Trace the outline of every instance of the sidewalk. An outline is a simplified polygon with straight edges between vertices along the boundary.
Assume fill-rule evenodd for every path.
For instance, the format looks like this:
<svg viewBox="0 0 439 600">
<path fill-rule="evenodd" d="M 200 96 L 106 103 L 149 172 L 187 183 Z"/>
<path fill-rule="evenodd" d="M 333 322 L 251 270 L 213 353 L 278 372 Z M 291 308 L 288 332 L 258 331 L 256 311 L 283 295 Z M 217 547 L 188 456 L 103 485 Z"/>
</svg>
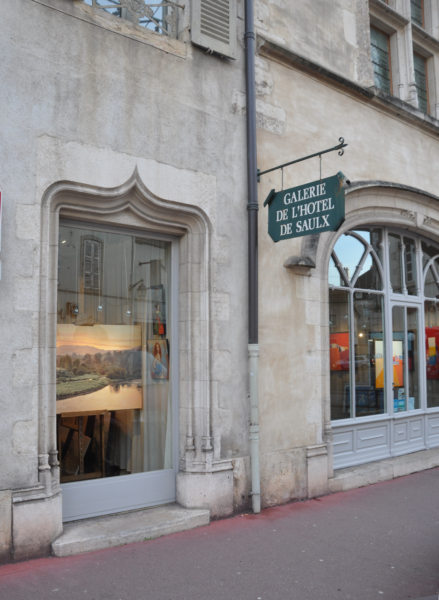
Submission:
<svg viewBox="0 0 439 600">
<path fill-rule="evenodd" d="M 436 597 L 439 590 L 439 469 L 433 469 L 391 481 L 318 499 L 265 510 L 259 516 L 247 515 L 216 522 L 211 525 L 157 539 L 68 558 L 41 559 L 0 568 L 0 599 L 5 600 L 41 600 L 45 599 L 88 600 L 339 600 L 347 598 L 358 600 L 385 599 L 392 600 Z"/>
</svg>

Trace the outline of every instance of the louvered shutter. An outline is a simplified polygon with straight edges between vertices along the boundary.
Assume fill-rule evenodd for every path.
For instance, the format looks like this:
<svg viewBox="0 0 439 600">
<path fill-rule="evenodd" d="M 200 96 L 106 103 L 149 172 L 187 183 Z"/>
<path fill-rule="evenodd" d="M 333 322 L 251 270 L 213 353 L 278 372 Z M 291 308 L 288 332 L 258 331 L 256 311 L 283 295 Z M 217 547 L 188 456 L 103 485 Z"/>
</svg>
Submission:
<svg viewBox="0 0 439 600">
<path fill-rule="evenodd" d="M 236 0 L 192 0 L 191 9 L 191 30 L 192 42 L 202 47 L 224 56 L 231 58 L 236 58 L 236 40 L 237 34 L 236 30 L 237 12 Z"/>
</svg>

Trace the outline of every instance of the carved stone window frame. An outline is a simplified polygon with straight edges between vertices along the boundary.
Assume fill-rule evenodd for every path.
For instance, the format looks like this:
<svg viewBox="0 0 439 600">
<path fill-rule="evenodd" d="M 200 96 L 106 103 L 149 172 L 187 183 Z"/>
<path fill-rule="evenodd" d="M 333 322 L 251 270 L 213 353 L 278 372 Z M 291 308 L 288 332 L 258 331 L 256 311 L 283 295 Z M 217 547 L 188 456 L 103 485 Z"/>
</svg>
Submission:
<svg viewBox="0 0 439 600">
<path fill-rule="evenodd" d="M 136 169 L 128 181 L 119 187 L 108 189 L 87 185 L 64 182 L 54 184 L 45 192 L 42 203 L 40 317 L 39 361 L 40 369 L 39 406 L 39 480 L 44 489 L 44 496 L 49 497 L 59 492 L 59 464 L 57 459 L 56 424 L 56 333 L 59 223 L 60 217 L 86 223 L 127 227 L 152 233 L 172 235 L 179 238 L 179 270 L 186 272 L 185 281 L 179 283 L 180 363 L 184 360 L 185 370 L 180 370 L 179 385 L 179 446 L 180 471 L 197 476 L 232 470 L 231 460 L 220 460 L 219 450 L 215 452 L 213 441 L 220 443 L 212 433 L 212 395 L 210 318 L 211 312 L 211 273 L 210 264 L 211 224 L 204 212 L 199 208 L 161 199 L 150 192 L 141 179 Z M 185 483 L 186 497 L 188 484 L 187 477 Z M 194 502 L 189 497 L 187 504 Z"/>
</svg>

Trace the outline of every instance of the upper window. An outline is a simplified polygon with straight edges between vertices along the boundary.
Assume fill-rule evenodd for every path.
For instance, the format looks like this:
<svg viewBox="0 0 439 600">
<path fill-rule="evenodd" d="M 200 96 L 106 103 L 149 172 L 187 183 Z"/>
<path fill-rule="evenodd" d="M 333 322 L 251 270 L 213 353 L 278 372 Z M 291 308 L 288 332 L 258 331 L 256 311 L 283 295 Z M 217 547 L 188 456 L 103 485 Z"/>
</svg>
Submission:
<svg viewBox="0 0 439 600">
<path fill-rule="evenodd" d="M 371 27 L 371 47 L 372 61 L 374 72 L 374 78 L 375 86 L 384 91 L 392 94 L 392 88 L 390 64 L 390 43 L 389 36 L 374 27 Z"/>
<path fill-rule="evenodd" d="M 421 111 L 428 113 L 428 85 L 427 76 L 426 59 L 418 54 L 414 53 L 414 60 L 415 80 L 418 99 L 418 105 Z"/>
<path fill-rule="evenodd" d="M 424 11 L 423 0 L 411 0 L 411 20 L 420 27 L 424 27 Z"/>
<path fill-rule="evenodd" d="M 99 8 L 115 16 L 129 20 L 147 29 L 176 38 L 177 24 L 177 9 L 182 7 L 170 0 L 165 1 L 149 2 L 145 0 L 83 0 L 86 4 Z"/>
</svg>

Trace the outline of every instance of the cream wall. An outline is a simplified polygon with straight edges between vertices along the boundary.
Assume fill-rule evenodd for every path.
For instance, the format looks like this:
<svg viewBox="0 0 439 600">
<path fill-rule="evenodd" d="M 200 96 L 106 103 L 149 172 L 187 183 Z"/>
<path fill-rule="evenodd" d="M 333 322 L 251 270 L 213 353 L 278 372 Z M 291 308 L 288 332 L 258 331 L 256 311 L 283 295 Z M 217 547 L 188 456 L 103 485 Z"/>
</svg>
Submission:
<svg viewBox="0 0 439 600">
<path fill-rule="evenodd" d="M 294 481 L 296 471 L 309 481 L 303 488 L 296 483 L 290 497 L 299 498 L 310 493 L 310 447 L 326 445 L 329 455 L 326 459 L 327 472 L 321 469 L 321 486 L 325 486 L 324 478 L 333 473 L 330 442 L 328 330 L 327 271 L 330 249 L 340 233 L 320 235 L 317 268 L 300 273 L 282 266 L 288 257 L 301 255 L 304 238 L 274 243 L 268 235 L 268 209 L 261 206 L 271 189 L 281 190 L 281 171 L 262 176 L 259 186 L 260 348 L 259 378 L 262 469 L 266 484 L 262 492 L 265 505 L 279 503 L 288 493 L 285 484 L 281 491 L 271 468 L 293 451 L 295 458 L 287 461 L 285 475 Z M 262 101 L 285 113 L 284 131 L 279 133 L 268 127 L 260 127 L 258 133 L 258 167 L 262 170 L 337 145 L 340 135 L 349 144 L 342 158 L 335 152 L 323 157 L 322 176 L 327 178 L 341 170 L 352 183 L 360 181 L 383 181 L 413 187 L 436 196 L 439 188 L 439 172 L 435 167 L 439 159 L 439 123 L 434 132 L 427 132 L 422 126 L 410 123 L 407 116 L 376 105 L 344 87 L 259 56 L 259 89 L 263 90 Z M 425 236 L 424 217 L 438 218 L 435 200 L 428 202 L 412 193 L 401 194 L 395 190 L 377 189 L 347 194 L 346 209 L 350 225 L 368 222 L 394 223 L 398 227 L 421 228 Z M 319 159 L 315 159 L 284 169 L 284 189 L 319 179 Z M 429 235 L 439 235 L 439 228 L 430 225 Z"/>
</svg>

